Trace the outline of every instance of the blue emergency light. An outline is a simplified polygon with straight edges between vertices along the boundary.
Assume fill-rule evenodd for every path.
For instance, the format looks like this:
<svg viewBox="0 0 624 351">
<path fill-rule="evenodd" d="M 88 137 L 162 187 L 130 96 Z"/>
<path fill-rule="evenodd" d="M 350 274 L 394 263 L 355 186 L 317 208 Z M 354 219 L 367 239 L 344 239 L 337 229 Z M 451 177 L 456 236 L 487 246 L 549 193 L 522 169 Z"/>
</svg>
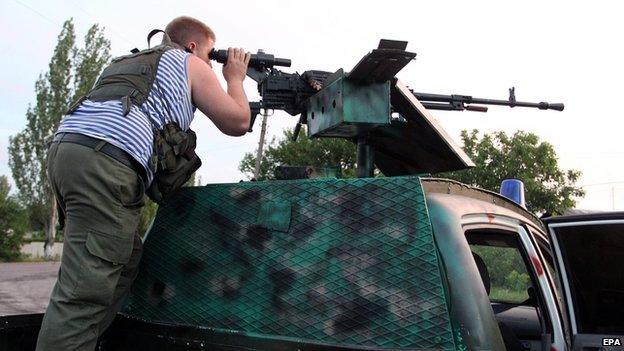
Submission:
<svg viewBox="0 0 624 351">
<path fill-rule="evenodd" d="M 517 179 L 506 179 L 501 182 L 500 194 L 504 196 L 513 201 L 521 206 L 526 209 L 525 197 L 524 190 L 524 185 L 522 181 Z"/>
</svg>

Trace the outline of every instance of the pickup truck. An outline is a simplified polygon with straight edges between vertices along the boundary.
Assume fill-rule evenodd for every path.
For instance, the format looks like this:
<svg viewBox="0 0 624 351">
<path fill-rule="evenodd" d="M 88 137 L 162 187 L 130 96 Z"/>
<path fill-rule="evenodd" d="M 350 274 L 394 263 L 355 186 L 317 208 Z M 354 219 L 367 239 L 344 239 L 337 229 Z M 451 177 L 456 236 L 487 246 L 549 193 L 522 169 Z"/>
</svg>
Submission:
<svg viewBox="0 0 624 351">
<path fill-rule="evenodd" d="M 260 350 L 264 351 L 477 350 L 533 350 L 547 351 L 580 350 L 623 350 L 624 332 L 624 212 L 549 218 L 543 221 L 506 196 L 445 179 L 420 177 L 475 166 L 463 150 L 453 142 L 433 117 L 429 110 L 487 110 L 470 103 L 563 110 L 563 104 L 517 102 L 512 87 L 508 101 L 414 92 L 394 76 L 417 55 L 405 50 L 408 42 L 381 40 L 378 48 L 362 58 L 351 71 L 286 73 L 263 64 L 247 72 L 257 83 L 263 101 L 253 106 L 268 109 L 280 109 L 299 117 L 311 137 L 340 137 L 357 143 L 357 175 L 355 179 L 321 178 L 246 182 L 183 188 L 160 206 L 153 225 L 145 237 L 140 271 L 125 305 L 109 329 L 99 338 L 99 350 Z M 34 350 L 42 314 L 0 317 L 0 350 Z M 374 176 L 377 168 L 385 177 Z"/>
<path fill-rule="evenodd" d="M 347 179 L 314 179 L 234 183 L 185 188 L 161 208 L 145 240 L 141 271 L 125 307 L 99 342 L 99 350 L 453 350 L 621 350 L 624 339 L 624 240 L 624 212 L 552 217 L 541 221 L 522 206 L 501 195 L 449 180 L 408 176 L 402 177 Z M 0 350 L 33 350 L 42 314 L 0 317 Z"/>
</svg>

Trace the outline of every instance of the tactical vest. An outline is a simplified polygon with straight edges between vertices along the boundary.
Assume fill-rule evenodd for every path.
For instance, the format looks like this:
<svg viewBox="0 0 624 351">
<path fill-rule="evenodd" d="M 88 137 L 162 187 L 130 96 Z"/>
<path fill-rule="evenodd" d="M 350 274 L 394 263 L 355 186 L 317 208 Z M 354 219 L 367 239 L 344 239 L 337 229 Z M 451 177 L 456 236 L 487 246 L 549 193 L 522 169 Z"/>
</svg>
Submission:
<svg viewBox="0 0 624 351">
<path fill-rule="evenodd" d="M 85 99 L 98 102 L 117 100 L 122 102 L 123 117 L 126 117 L 133 105 L 141 107 L 146 103 L 150 92 L 154 85 L 160 59 L 166 51 L 177 48 L 185 49 L 172 42 L 169 37 L 164 31 L 155 29 L 147 35 L 148 49 L 143 50 L 133 49 L 132 54 L 114 58 L 109 66 L 105 68 L 92 89 L 71 106 L 67 114 L 73 113 Z M 154 201 L 160 203 L 171 193 L 181 187 L 201 165 L 201 161 L 195 152 L 196 142 L 196 134 L 191 130 L 183 131 L 176 122 L 166 123 L 162 130 L 153 123 L 154 141 L 153 153 L 149 165 L 155 177 L 145 193 Z M 150 49 L 150 37 L 160 32 L 164 34 L 163 43 Z"/>
<path fill-rule="evenodd" d="M 67 113 L 69 114 L 76 110 L 85 99 L 98 102 L 114 100 L 122 100 L 124 117 L 128 114 L 132 105 L 141 106 L 147 99 L 156 77 L 159 62 L 163 53 L 174 48 L 183 48 L 172 42 L 169 37 L 164 31 L 155 29 L 150 32 L 147 37 L 148 49 L 140 51 L 136 48 L 132 50 L 132 54 L 114 58 L 109 66 L 105 68 L 92 89 L 72 105 Z M 163 42 L 154 48 L 150 48 L 150 41 L 153 35 L 160 32 L 164 33 Z"/>
</svg>

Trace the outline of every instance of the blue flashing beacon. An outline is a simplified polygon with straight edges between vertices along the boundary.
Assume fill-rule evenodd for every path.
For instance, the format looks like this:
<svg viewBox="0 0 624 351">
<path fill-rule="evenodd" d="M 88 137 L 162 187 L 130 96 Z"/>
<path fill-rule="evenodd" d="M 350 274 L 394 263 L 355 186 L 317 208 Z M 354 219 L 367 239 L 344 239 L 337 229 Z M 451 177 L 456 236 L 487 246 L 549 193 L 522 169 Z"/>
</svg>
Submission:
<svg viewBox="0 0 624 351">
<path fill-rule="evenodd" d="M 517 179 L 506 179 L 501 182 L 500 194 L 504 196 L 513 201 L 521 206 L 526 209 L 525 196 L 524 189 L 524 185 L 522 181 Z"/>
</svg>

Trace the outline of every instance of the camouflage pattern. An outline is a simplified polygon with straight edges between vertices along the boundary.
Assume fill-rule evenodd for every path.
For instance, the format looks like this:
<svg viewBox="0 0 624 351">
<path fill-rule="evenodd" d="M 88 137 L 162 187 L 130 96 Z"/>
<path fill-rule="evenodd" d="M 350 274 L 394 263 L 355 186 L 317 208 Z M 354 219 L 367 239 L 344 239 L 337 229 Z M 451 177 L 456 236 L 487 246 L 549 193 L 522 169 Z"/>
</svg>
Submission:
<svg viewBox="0 0 624 351">
<path fill-rule="evenodd" d="M 331 82 L 316 94 L 310 97 L 306 113 L 308 136 L 313 137 L 328 137 L 351 138 L 364 137 L 373 128 L 390 124 L 391 109 L 390 104 L 390 80 L 379 83 L 372 83 L 364 85 L 352 82 L 345 78 L 342 69 L 329 78 Z"/>
<path fill-rule="evenodd" d="M 145 241 L 140 271 L 124 313 L 149 321 L 201 326 L 274 340 L 300 340 L 336 345 L 373 347 L 379 349 L 423 349 L 456 350 L 439 263 L 419 177 L 393 177 L 395 178 L 325 179 L 219 184 L 183 189 L 160 207 L 157 217 Z"/>
</svg>

